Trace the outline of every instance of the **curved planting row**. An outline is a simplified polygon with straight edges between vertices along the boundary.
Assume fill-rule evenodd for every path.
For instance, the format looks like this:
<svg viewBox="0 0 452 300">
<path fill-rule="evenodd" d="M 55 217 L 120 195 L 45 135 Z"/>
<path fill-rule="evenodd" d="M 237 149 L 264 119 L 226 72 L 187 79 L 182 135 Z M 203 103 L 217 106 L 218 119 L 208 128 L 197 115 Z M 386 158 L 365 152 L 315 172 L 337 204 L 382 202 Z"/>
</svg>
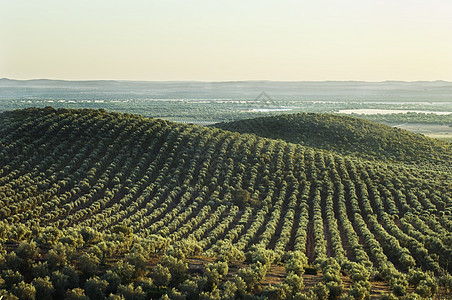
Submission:
<svg viewBox="0 0 452 300">
<path fill-rule="evenodd" d="M 382 162 L 371 162 L 357 158 L 345 157 L 289 143 L 192 125 L 184 125 L 140 117 L 93 110 L 30 110 L 2 113 L 0 123 L 0 218 L 11 225 L 21 223 L 27 226 L 70 228 L 91 227 L 99 231 L 109 232 L 115 225 L 125 225 L 142 238 L 157 235 L 167 238 L 173 243 L 185 240 L 195 241 L 205 254 L 217 255 L 226 244 L 240 252 L 256 247 L 270 249 L 282 256 L 287 251 L 299 250 L 306 254 L 311 263 L 318 264 L 332 256 L 343 266 L 352 263 L 360 264 L 373 274 L 377 272 L 394 285 L 413 266 L 440 275 L 451 272 L 452 243 L 451 231 L 452 189 L 450 172 Z"/>
</svg>

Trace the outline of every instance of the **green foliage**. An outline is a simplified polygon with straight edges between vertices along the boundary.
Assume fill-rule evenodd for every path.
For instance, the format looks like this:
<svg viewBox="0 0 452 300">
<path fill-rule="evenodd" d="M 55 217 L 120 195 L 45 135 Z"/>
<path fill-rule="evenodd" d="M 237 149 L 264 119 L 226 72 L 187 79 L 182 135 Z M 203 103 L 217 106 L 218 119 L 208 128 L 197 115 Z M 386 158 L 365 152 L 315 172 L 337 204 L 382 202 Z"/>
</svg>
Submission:
<svg viewBox="0 0 452 300">
<path fill-rule="evenodd" d="M 206 276 L 207 280 L 207 285 L 209 285 L 209 290 L 211 290 L 216 289 L 216 288 L 219 284 L 221 280 L 228 272 L 228 266 L 227 262 L 223 262 L 219 261 L 218 262 L 207 264 L 205 266 L 204 276 Z"/>
<path fill-rule="evenodd" d="M 80 230 L 80 234 L 82 235 L 84 242 L 84 243 L 88 244 L 92 244 L 100 241 L 102 237 L 100 233 L 94 230 L 93 228 L 89 227 L 84 227 Z"/>
<path fill-rule="evenodd" d="M 221 299 L 219 294 L 219 290 L 213 290 L 215 291 L 207 292 L 204 291 L 200 293 L 199 298 L 201 300 L 219 300 Z"/>
<path fill-rule="evenodd" d="M 452 275 L 448 274 L 447 274 L 445 275 L 444 275 L 439 278 L 438 279 L 438 283 L 442 290 L 445 295 L 449 295 L 452 294 Z"/>
<path fill-rule="evenodd" d="M 152 278 L 154 283 L 157 287 L 168 287 L 171 280 L 171 273 L 168 267 L 162 266 L 161 264 L 157 264 L 157 266 L 153 269 L 153 273 L 151 275 Z"/>
<path fill-rule="evenodd" d="M 138 280 L 137 286 L 141 287 L 141 288 L 146 295 L 146 298 L 150 298 L 152 293 L 153 292 L 155 287 L 151 278 L 147 277 L 144 277 L 146 278 L 142 278 L 139 282 Z"/>
<path fill-rule="evenodd" d="M 396 279 L 392 285 L 392 291 L 394 294 L 395 295 L 399 297 L 406 295 L 407 291 L 408 282 L 404 281 L 405 280 Z"/>
<path fill-rule="evenodd" d="M 17 255 L 15 252 L 11 252 L 4 256 L 4 263 L 9 269 L 22 272 L 27 271 L 24 269 L 27 269 L 27 262 L 19 257 Z"/>
<path fill-rule="evenodd" d="M 231 300 L 236 299 L 236 295 L 238 290 L 238 288 L 235 282 L 233 281 L 227 280 L 229 281 L 224 281 L 221 287 L 222 292 L 223 290 L 223 296 L 222 294 L 223 299 L 227 300 Z"/>
<path fill-rule="evenodd" d="M 187 277 L 188 273 L 188 266 L 187 262 L 183 259 L 182 259 L 168 255 L 164 255 L 159 261 L 160 264 L 168 269 L 171 274 L 171 284 L 174 286 L 179 284 L 184 281 Z"/>
<path fill-rule="evenodd" d="M 243 189 L 239 189 L 235 191 L 234 200 L 233 199 L 234 204 L 240 207 L 240 208 L 244 208 L 246 206 L 251 204 L 250 201 L 250 195 L 248 191 Z"/>
<path fill-rule="evenodd" d="M 355 299 L 369 299 L 370 297 L 370 292 L 371 286 L 370 282 L 366 281 L 357 281 L 359 282 L 355 282 L 349 290 L 348 293 L 351 296 Z"/>
<path fill-rule="evenodd" d="M 0 242 L 3 242 L 7 240 L 8 236 L 8 232 L 10 231 L 10 227 L 8 223 L 3 221 L 0 221 Z M 6 207 L 4 207 L 0 209 L 5 209 L 6 211 Z"/>
<path fill-rule="evenodd" d="M 350 278 L 355 282 L 364 281 L 368 281 L 370 277 L 370 274 L 368 270 L 362 265 L 354 262 L 350 262 L 347 267 L 349 274 Z"/>
<path fill-rule="evenodd" d="M 302 276 L 292 272 L 288 272 L 284 280 L 284 284 L 285 283 L 290 287 L 292 295 L 303 291 L 304 287 L 303 281 L 303 277 Z"/>
<path fill-rule="evenodd" d="M 114 233 L 119 234 L 119 233 L 123 234 L 127 236 L 131 236 L 133 232 L 130 227 L 128 227 L 124 225 L 117 225 L 113 227 L 111 231 Z"/>
<path fill-rule="evenodd" d="M 118 288 L 118 294 L 123 296 L 125 300 L 143 300 L 147 297 L 145 293 L 140 286 L 134 288 L 133 284 L 128 284 L 130 285 L 120 285 Z"/>
<path fill-rule="evenodd" d="M 250 265 L 249 268 L 244 268 L 240 269 L 237 275 L 241 278 L 246 285 L 246 291 L 253 292 L 257 290 L 258 286 L 258 284 L 262 281 L 266 274 L 267 270 L 267 266 L 263 265 L 261 262 L 257 261 L 257 262 Z"/>
<path fill-rule="evenodd" d="M 245 260 L 245 255 L 242 250 L 241 252 L 235 245 L 233 245 L 228 241 L 221 241 L 218 243 L 213 248 L 214 253 L 217 253 L 217 256 L 218 260 L 225 261 L 229 261 L 234 260 L 241 261 Z"/>
<path fill-rule="evenodd" d="M 187 239 L 175 242 L 172 246 L 168 247 L 166 254 L 181 258 L 200 255 L 202 251 L 202 247 L 199 244 L 199 243 L 194 240 L 188 239 Z"/>
<path fill-rule="evenodd" d="M 36 288 L 31 284 L 26 283 L 22 281 L 18 283 L 13 285 L 11 289 L 11 292 L 20 299 L 27 300 L 34 300 L 36 297 Z"/>
<path fill-rule="evenodd" d="M 52 300 L 53 298 L 53 294 L 55 290 L 51 281 L 49 277 L 47 276 L 43 278 L 41 278 L 41 277 L 33 279 L 32 284 L 35 288 L 36 292 L 36 297 L 37 299 L 48 300 Z"/>
<path fill-rule="evenodd" d="M 89 300 L 91 299 L 87 296 L 85 294 L 84 290 L 80 288 L 73 288 L 75 289 L 70 289 L 66 292 L 65 299 L 68 300 Z"/>
<path fill-rule="evenodd" d="M 58 228 L 49 226 L 44 229 L 39 235 L 36 240 L 37 240 L 38 245 L 41 247 L 48 247 L 56 244 L 58 241 L 63 235 L 63 233 Z"/>
<path fill-rule="evenodd" d="M 274 251 L 266 249 L 259 247 L 256 246 L 251 249 L 251 251 L 247 252 L 245 255 L 248 262 L 255 263 L 260 262 L 260 263 L 268 268 L 273 262 L 274 261 L 276 256 Z"/>
<path fill-rule="evenodd" d="M 182 293 L 182 294 L 186 296 L 187 299 L 193 299 L 197 297 L 197 295 L 199 295 L 202 289 L 203 288 L 198 286 L 198 282 L 193 279 L 188 279 L 186 280 L 180 284 L 178 288 Z"/>
<path fill-rule="evenodd" d="M 96 256 L 92 254 L 88 253 L 86 253 L 79 257 L 78 264 L 79 269 L 81 270 L 84 275 L 84 276 L 88 277 L 95 274 L 97 271 L 100 263 L 100 259 Z"/>
<path fill-rule="evenodd" d="M 306 256 L 303 252 L 299 251 L 291 251 L 293 252 L 288 252 L 286 255 L 285 262 L 284 266 L 287 273 L 292 273 L 296 274 L 300 276 L 304 274 L 305 268 L 308 264 L 308 260 Z"/>
<path fill-rule="evenodd" d="M 107 270 L 101 277 L 102 280 L 105 280 L 108 284 L 106 291 L 107 294 L 116 293 L 117 290 L 122 281 L 120 276 L 116 273 L 111 270 Z"/>
<path fill-rule="evenodd" d="M 26 226 L 25 225 L 20 223 L 16 223 L 9 227 L 8 235 L 8 239 L 14 242 L 19 242 L 25 240 L 27 240 L 31 238 L 32 234 L 31 230 Z"/>
<path fill-rule="evenodd" d="M 186 298 L 181 292 L 174 288 L 172 288 L 168 293 L 167 295 L 169 299 L 176 300 L 186 300 Z"/>
<path fill-rule="evenodd" d="M 161 253 L 165 251 L 168 247 L 170 244 L 170 240 L 159 235 L 151 234 L 146 239 L 146 244 L 145 242 L 146 247 L 146 251 L 150 253 Z"/>
<path fill-rule="evenodd" d="M 339 153 L 348 155 L 352 154 L 361 157 L 375 159 L 380 159 L 430 163 L 432 162 L 449 164 L 452 159 L 452 146 L 446 143 L 385 125 L 372 122 L 352 117 L 329 114 L 301 113 L 301 114 L 284 115 L 243 120 L 232 122 L 215 124 L 214 127 L 244 133 L 252 133 L 257 135 L 274 139 L 282 139 L 292 143 L 296 143 L 311 147 L 335 151 Z"/>
<path fill-rule="evenodd" d="M 371 287 L 371 283 L 369 282 L 370 274 L 366 267 L 360 264 L 353 262 L 349 262 L 346 267 L 349 273 L 349 275 L 352 280 L 353 284 L 348 293 L 351 296 L 355 299 L 368 299 L 370 296 Z"/>
<path fill-rule="evenodd" d="M 32 284 L 38 296 L 53 287 L 53 298 L 89 297 L 85 282 L 107 284 L 101 295 L 119 298 L 141 297 L 157 299 L 161 297 L 248 299 L 259 297 L 314 298 L 368 298 L 371 291 L 370 278 L 386 281 L 398 297 L 409 297 L 414 289 L 413 297 L 430 297 L 451 289 L 447 276 L 437 277 L 452 272 L 451 250 L 452 180 L 448 147 L 424 138 L 357 120 L 326 115 L 302 115 L 248 121 L 249 129 L 278 134 L 278 138 L 294 138 L 304 135 L 318 147 L 356 156 L 346 156 L 304 146 L 216 129 L 91 110 L 32 110 L 0 114 L 0 250 L 1 288 L 5 295 L 31 289 L 26 284 Z M 322 272 L 324 282 L 305 295 L 301 291 L 303 273 Z M 267 273 L 283 263 L 286 271 L 283 281 L 270 287 L 262 284 Z M 203 255 L 217 258 L 217 262 L 198 268 L 189 267 L 188 258 L 200 260 Z M 344 295 L 343 275 L 352 280 L 348 295 Z M 371 161 L 356 157 L 371 157 Z"/>
<path fill-rule="evenodd" d="M 106 296 L 106 290 L 108 286 L 108 282 L 104 280 L 103 280 L 96 276 L 94 276 L 87 280 L 84 286 L 84 289 L 87 296 L 91 299 L 104 299 Z"/>
<path fill-rule="evenodd" d="M 72 228 L 69 229 L 64 231 L 64 235 L 60 239 L 59 237 L 59 242 L 70 247 L 74 249 L 76 248 L 80 248 L 84 245 L 84 241 L 83 237 L 79 231 Z"/>
<path fill-rule="evenodd" d="M 329 297 L 332 299 L 338 299 L 342 293 L 344 289 L 340 272 L 341 268 L 337 261 L 333 258 L 328 258 L 327 260 L 323 261 L 321 265 L 323 272 L 323 279 L 325 282 L 325 284 L 329 291 Z"/>
<path fill-rule="evenodd" d="M 140 279 L 147 274 L 147 269 L 146 264 L 147 262 L 145 258 L 141 254 L 137 253 L 133 253 L 126 256 L 126 261 L 134 268 L 134 272 L 132 278 L 135 282 L 136 281 Z"/>
<path fill-rule="evenodd" d="M 18 300 L 19 298 L 13 294 L 3 289 L 0 289 L 0 298 L 3 300 Z"/>
<path fill-rule="evenodd" d="M 328 287 L 325 284 L 321 283 L 317 283 L 310 292 L 316 299 L 321 300 L 325 300 L 329 299 L 330 295 L 330 291 Z"/>
<path fill-rule="evenodd" d="M 23 277 L 18 271 L 13 271 L 9 269 L 5 269 L 7 270 L 2 270 L 2 277 L 4 282 L 4 286 L 9 290 L 10 289 L 16 284 L 18 284 L 23 281 L 24 278 Z"/>
<path fill-rule="evenodd" d="M 61 269 L 61 273 L 68 277 L 68 287 L 71 288 L 75 288 L 79 286 L 79 282 L 80 282 L 79 278 L 79 274 L 77 270 L 72 266 L 70 265 L 66 265 Z"/>
<path fill-rule="evenodd" d="M 33 264 L 32 266 L 32 270 L 31 272 L 34 278 L 50 276 L 51 272 L 50 273 L 49 267 L 47 261 L 45 262 L 38 261 L 38 262 Z"/>
<path fill-rule="evenodd" d="M 437 283 L 436 283 L 434 278 L 430 277 L 427 278 L 422 280 L 421 280 L 417 286 L 415 290 L 416 293 L 425 298 L 431 297 L 436 293 L 438 288 Z"/>
<path fill-rule="evenodd" d="M 270 285 L 265 287 L 262 293 L 262 294 L 265 298 L 266 299 L 276 300 L 281 299 L 293 299 L 293 295 L 291 293 L 291 288 L 285 283 L 281 283 L 283 284 L 275 285 Z"/>
<path fill-rule="evenodd" d="M 15 250 L 16 255 L 23 260 L 27 265 L 31 265 L 34 260 L 39 257 L 39 252 L 36 243 L 33 241 L 27 242 L 29 241 L 24 241 L 19 244 L 19 245 Z"/>
<path fill-rule="evenodd" d="M 63 298 L 66 292 L 71 283 L 69 281 L 69 276 L 65 274 L 58 270 L 52 273 L 50 278 L 53 286 L 55 290 L 55 297 Z"/>
<path fill-rule="evenodd" d="M 428 297 L 433 296 L 436 292 L 438 288 L 438 284 L 435 280 L 434 274 L 430 272 L 423 272 L 422 270 L 413 268 L 408 271 L 407 277 L 408 283 L 414 287 L 417 294 L 423 297 Z"/>
<path fill-rule="evenodd" d="M 50 269 L 50 270 L 54 270 L 59 269 L 65 266 L 67 262 L 67 247 L 60 243 L 59 243 L 55 245 L 49 251 L 47 255 L 47 262 Z"/>
<path fill-rule="evenodd" d="M 130 264 L 126 261 L 120 260 L 118 261 L 117 261 L 113 267 L 113 272 L 115 272 L 121 279 L 122 284 L 127 284 L 131 282 L 134 277 L 136 273 L 136 271 L 133 265 Z"/>
</svg>

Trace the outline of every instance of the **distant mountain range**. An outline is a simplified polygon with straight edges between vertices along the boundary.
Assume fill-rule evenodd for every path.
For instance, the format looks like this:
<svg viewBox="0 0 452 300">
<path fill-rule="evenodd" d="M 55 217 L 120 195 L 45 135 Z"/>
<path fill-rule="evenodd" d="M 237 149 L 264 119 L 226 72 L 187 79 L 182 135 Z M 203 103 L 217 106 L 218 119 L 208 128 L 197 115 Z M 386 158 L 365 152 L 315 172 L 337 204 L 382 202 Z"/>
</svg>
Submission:
<svg viewBox="0 0 452 300">
<path fill-rule="evenodd" d="M 395 85 L 412 86 L 452 86 L 452 82 L 440 80 L 432 81 L 393 81 L 391 80 L 378 82 L 358 81 L 282 81 L 260 80 L 232 81 L 142 81 L 120 80 L 70 80 L 48 79 L 39 79 L 21 80 L 6 78 L 0 78 L 0 86 L 7 86 L 26 85 L 30 86 L 49 85 L 63 85 L 67 86 L 80 85 L 101 84 L 102 85 L 147 85 L 176 84 L 199 85 L 215 85 L 219 86 L 224 85 L 232 85 L 255 86 L 261 85 L 270 86 L 278 85 L 295 86 L 320 86 L 324 85 L 333 86 L 352 86 L 356 85 L 375 86 L 391 86 Z"/>
<path fill-rule="evenodd" d="M 76 81 L 42 79 L 24 80 L 18 80 L 3 78 L 0 81 L 0 89 L 14 89 L 29 88 L 31 93 L 35 88 L 38 92 L 44 88 L 54 88 L 72 90 L 76 89 L 93 90 L 105 93 L 122 93 L 145 94 L 162 97 L 181 97 L 206 98 L 211 99 L 220 98 L 241 99 L 239 98 L 254 99 L 264 90 L 270 97 L 282 98 L 305 97 L 324 95 L 343 98 L 354 98 L 366 95 L 366 99 L 375 98 L 379 99 L 387 96 L 414 101 L 449 101 L 452 94 L 452 82 L 440 81 L 421 81 L 411 82 L 393 81 L 375 82 L 353 81 L 302 81 L 298 82 L 282 81 L 237 81 L 215 82 L 183 81 L 136 81 L 102 80 Z"/>
</svg>

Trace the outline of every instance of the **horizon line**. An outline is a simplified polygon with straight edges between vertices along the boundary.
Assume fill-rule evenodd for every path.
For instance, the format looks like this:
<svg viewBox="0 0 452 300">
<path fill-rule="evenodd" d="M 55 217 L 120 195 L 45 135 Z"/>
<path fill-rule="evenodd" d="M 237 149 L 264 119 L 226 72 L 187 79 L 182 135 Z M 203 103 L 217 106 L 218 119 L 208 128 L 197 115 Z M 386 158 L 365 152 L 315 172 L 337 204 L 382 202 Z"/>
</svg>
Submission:
<svg viewBox="0 0 452 300">
<path fill-rule="evenodd" d="M 340 82 L 344 83 L 348 82 L 353 83 L 392 83 L 390 82 L 408 83 L 431 82 L 429 83 L 439 82 L 452 83 L 452 81 L 444 80 L 440 79 L 434 80 L 392 80 L 390 79 L 378 81 L 354 80 L 281 80 L 259 79 L 237 80 L 211 80 L 213 81 L 205 80 L 144 80 L 122 79 L 64 79 L 42 78 L 23 79 L 19 79 L 4 77 L 0 79 L 1 80 L 18 81 L 22 82 L 37 81 L 49 81 L 72 82 L 144 82 L 159 82 L 163 83 L 166 82 L 207 83 L 224 83 L 247 82 L 264 82 L 287 83 L 308 82 L 317 83 Z"/>
</svg>

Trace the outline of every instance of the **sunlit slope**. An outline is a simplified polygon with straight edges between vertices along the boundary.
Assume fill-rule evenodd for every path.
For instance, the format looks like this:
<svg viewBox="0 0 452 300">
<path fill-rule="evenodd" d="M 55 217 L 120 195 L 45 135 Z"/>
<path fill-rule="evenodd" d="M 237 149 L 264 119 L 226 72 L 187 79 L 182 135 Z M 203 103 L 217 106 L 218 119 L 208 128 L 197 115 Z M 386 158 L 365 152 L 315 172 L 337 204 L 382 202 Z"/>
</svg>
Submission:
<svg viewBox="0 0 452 300">
<path fill-rule="evenodd" d="M 452 189 L 450 172 L 397 164 L 390 164 L 343 156 L 290 143 L 193 125 L 184 125 L 132 115 L 112 113 L 96 110 L 55 110 L 49 108 L 6 112 L 0 115 L 0 219 L 12 225 L 23 224 L 30 227 L 55 226 L 64 230 L 75 227 L 88 226 L 98 231 L 107 231 L 117 224 L 125 225 L 144 238 L 156 233 L 173 241 L 188 240 L 197 241 L 204 253 L 213 256 L 222 251 L 237 253 L 255 246 L 272 249 L 281 254 L 289 250 L 299 250 L 305 253 L 312 264 L 333 256 L 341 263 L 355 261 L 379 272 L 388 280 L 414 266 L 440 274 L 451 269 L 452 245 L 451 231 Z"/>
<path fill-rule="evenodd" d="M 214 127 L 242 133 L 251 133 L 264 137 L 275 139 L 280 139 L 290 142 L 321 149 L 332 150 L 341 154 L 354 155 L 371 159 L 379 159 L 417 163 L 434 163 L 450 165 L 452 161 L 452 148 L 451 144 L 400 129 L 352 117 L 328 114 L 304 113 L 302 114 L 292 114 L 243 120 L 232 122 L 215 124 Z"/>
</svg>

